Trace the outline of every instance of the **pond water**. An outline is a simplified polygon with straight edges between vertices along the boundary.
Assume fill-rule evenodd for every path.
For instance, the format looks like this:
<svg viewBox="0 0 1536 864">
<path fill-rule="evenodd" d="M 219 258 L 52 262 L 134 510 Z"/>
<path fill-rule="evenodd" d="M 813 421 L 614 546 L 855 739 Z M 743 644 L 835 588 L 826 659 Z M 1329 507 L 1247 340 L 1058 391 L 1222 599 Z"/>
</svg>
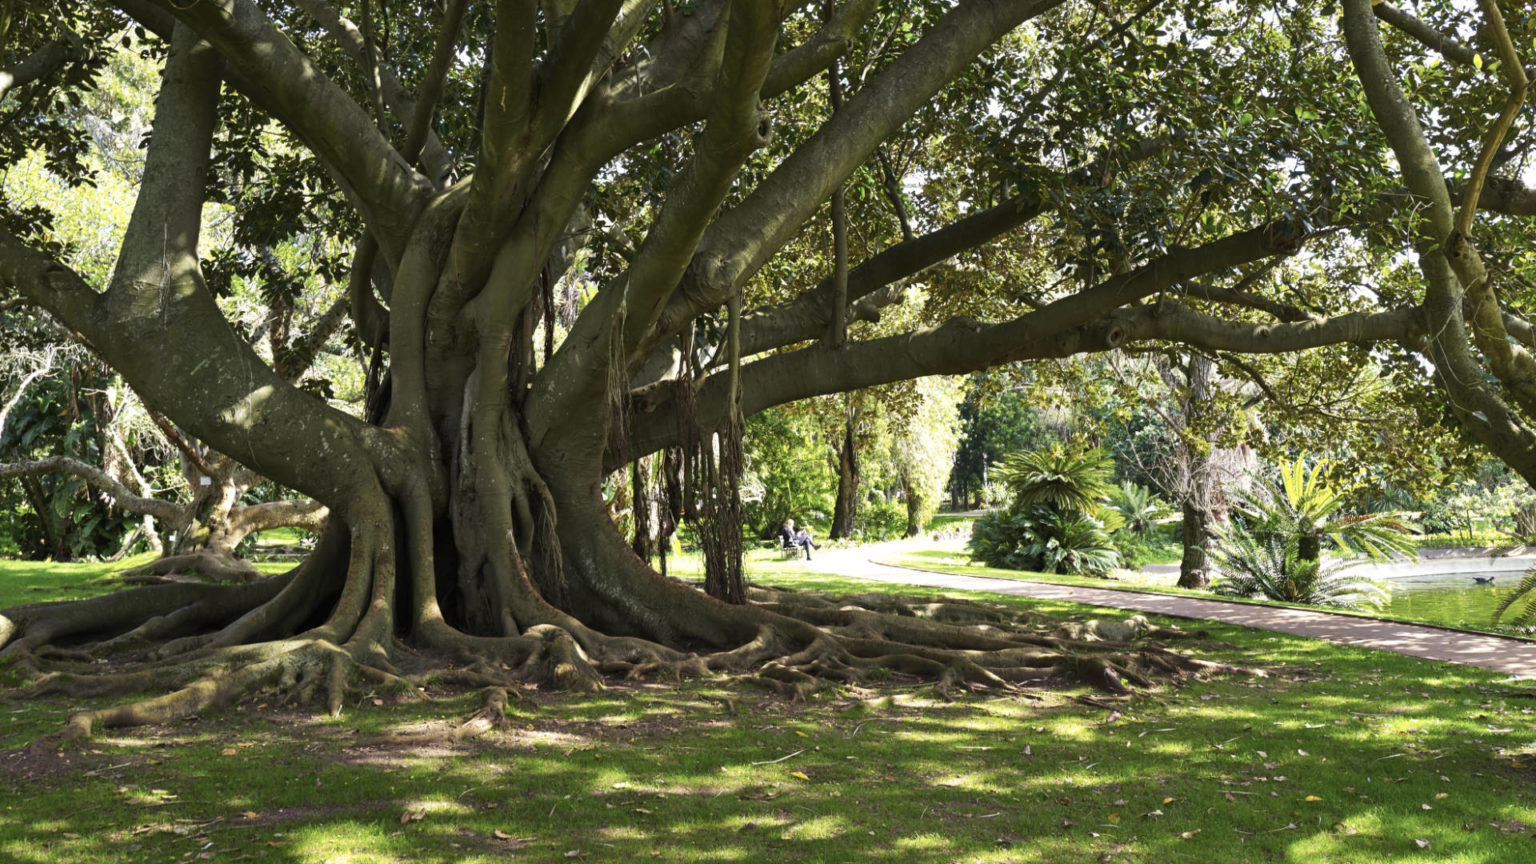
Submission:
<svg viewBox="0 0 1536 864">
<path fill-rule="evenodd" d="M 1514 560 L 1463 559 L 1422 562 L 1406 567 L 1389 565 L 1370 575 L 1382 579 L 1390 594 L 1384 613 L 1394 617 L 1470 629 L 1490 629 L 1490 619 L 1495 608 L 1521 580 L 1530 561 Z M 1526 602 L 1522 601 L 1505 614 L 1505 620 L 1516 617 Z M 1478 583 L 1474 577 L 1494 579 L 1492 584 Z"/>
<path fill-rule="evenodd" d="M 1492 612 L 1519 580 L 1517 573 L 1505 579 L 1499 579 L 1492 585 L 1474 583 L 1470 576 L 1464 575 L 1443 578 L 1417 577 L 1389 582 L 1390 597 L 1383 611 L 1390 616 L 1470 629 L 1489 629 Z M 1517 606 L 1511 613 L 1519 614 Z M 1506 619 L 1514 615 L 1506 613 Z"/>
</svg>

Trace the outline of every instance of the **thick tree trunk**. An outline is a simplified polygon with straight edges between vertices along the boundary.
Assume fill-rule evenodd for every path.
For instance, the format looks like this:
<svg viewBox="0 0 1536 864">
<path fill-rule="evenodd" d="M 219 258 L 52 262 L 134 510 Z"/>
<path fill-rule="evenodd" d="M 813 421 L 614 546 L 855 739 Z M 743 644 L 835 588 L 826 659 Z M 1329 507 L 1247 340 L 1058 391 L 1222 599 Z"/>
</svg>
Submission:
<svg viewBox="0 0 1536 864">
<path fill-rule="evenodd" d="M 1212 523 L 1215 515 L 1210 511 L 1199 507 L 1188 497 L 1183 503 L 1183 549 L 1178 586 L 1191 589 L 1204 588 L 1211 580 L 1213 574 L 1210 550 L 1213 539 Z"/>
<path fill-rule="evenodd" d="M 854 419 L 850 415 L 839 451 L 838 484 L 829 536 L 832 541 L 849 538 L 853 532 L 857 510 L 860 479 L 859 466 L 854 433 Z"/>
</svg>

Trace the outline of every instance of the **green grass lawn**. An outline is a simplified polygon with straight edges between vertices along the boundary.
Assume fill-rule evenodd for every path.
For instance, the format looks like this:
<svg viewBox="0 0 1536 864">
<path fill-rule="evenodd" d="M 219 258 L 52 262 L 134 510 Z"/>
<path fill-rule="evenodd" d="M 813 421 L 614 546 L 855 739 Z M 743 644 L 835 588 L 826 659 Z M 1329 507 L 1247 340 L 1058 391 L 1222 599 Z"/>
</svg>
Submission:
<svg viewBox="0 0 1536 864">
<path fill-rule="evenodd" d="M 75 700 L 0 698 L 0 778 L 23 793 L 0 798 L 0 860 L 42 864 L 193 861 L 350 862 L 634 861 L 953 862 L 1519 862 L 1536 855 L 1536 700 L 1481 671 L 1219 625 L 1184 649 L 1203 657 L 1270 669 L 1268 677 L 1222 677 L 1116 701 L 1076 691 L 935 698 L 930 688 L 895 679 L 870 690 L 830 689 L 800 705 L 738 683 L 664 680 L 617 686 L 592 698 L 526 691 L 514 704 L 512 725 L 468 743 L 380 742 L 378 736 L 442 733 L 475 709 L 473 693 L 411 703 L 384 692 L 357 691 L 337 720 L 257 698 L 169 726 L 110 730 L 69 749 L 28 752 L 25 745 L 62 725 Z M 754 556 L 748 565 L 758 581 L 811 590 L 871 592 L 889 587 L 816 575 L 806 564 Z M 1115 614 L 1068 604 L 1015 600 L 1021 606 L 1078 618 Z M 11 563 L 0 578 L 51 585 Z M 1082 694 L 1114 704 L 1113 710 L 1077 701 Z M 63 596 L 27 590 L 28 602 Z"/>
</svg>

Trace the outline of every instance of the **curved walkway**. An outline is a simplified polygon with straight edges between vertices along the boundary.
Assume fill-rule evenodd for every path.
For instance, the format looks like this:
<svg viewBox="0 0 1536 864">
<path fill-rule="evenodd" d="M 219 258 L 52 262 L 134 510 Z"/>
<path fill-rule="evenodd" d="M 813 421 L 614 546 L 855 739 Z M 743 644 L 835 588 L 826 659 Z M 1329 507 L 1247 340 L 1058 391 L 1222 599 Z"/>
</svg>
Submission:
<svg viewBox="0 0 1536 864">
<path fill-rule="evenodd" d="M 1517 678 L 1536 679 L 1536 642 L 1405 623 L 1315 611 L 1118 589 L 1106 589 L 955 574 L 882 564 L 859 554 L 823 554 L 814 563 L 815 569 L 840 576 L 916 586 L 977 591 L 1061 601 L 1227 623 L 1326 640 L 1332 642 L 1487 669 Z"/>
</svg>

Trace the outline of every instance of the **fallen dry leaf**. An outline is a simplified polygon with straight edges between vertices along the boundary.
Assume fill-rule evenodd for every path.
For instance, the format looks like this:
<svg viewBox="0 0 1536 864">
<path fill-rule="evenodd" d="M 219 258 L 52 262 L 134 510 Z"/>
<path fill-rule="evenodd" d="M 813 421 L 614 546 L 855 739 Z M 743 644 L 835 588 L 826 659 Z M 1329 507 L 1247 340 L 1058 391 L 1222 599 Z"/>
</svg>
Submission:
<svg viewBox="0 0 1536 864">
<path fill-rule="evenodd" d="M 1196 835 L 1200 833 L 1202 829 L 1193 829 L 1193 830 L 1182 832 L 1179 837 L 1186 840 L 1191 839 Z"/>
<path fill-rule="evenodd" d="M 1430 846 L 1430 842 L 1426 839 L 1419 838 L 1414 841 L 1418 848 L 1424 849 L 1428 849 Z"/>
</svg>

